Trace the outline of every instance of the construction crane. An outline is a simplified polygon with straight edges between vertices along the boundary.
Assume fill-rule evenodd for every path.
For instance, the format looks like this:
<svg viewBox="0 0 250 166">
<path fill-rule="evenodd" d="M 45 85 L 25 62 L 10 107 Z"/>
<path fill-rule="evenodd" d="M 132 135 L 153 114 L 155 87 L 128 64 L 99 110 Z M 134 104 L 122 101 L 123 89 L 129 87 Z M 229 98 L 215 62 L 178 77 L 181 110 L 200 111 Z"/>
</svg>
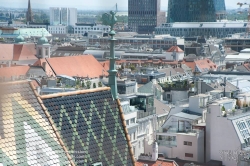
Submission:
<svg viewBox="0 0 250 166">
<path fill-rule="evenodd" d="M 248 20 L 246 30 L 246 34 L 248 38 L 250 31 L 250 4 L 248 3 L 242 3 L 238 2 L 237 5 L 239 5 L 241 7 L 244 5 L 248 5 Z"/>
</svg>

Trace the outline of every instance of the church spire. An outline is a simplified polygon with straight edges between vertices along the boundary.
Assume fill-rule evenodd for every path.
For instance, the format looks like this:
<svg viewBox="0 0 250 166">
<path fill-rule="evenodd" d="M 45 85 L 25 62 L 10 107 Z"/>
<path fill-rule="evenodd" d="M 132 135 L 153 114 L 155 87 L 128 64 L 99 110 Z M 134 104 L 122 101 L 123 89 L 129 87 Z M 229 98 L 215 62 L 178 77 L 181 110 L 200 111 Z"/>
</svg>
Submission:
<svg viewBox="0 0 250 166">
<path fill-rule="evenodd" d="M 31 7 L 30 0 L 28 0 L 28 7 L 26 15 L 26 22 L 33 22 L 32 16 L 32 12 Z"/>
</svg>

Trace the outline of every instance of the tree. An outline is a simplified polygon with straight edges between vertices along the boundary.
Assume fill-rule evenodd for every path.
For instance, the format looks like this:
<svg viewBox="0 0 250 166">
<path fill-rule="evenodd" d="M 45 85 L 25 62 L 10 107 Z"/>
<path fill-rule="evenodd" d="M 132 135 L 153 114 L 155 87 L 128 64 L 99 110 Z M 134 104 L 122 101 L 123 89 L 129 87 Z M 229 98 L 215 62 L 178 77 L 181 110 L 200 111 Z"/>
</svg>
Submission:
<svg viewBox="0 0 250 166">
<path fill-rule="evenodd" d="M 98 82 L 98 87 L 102 87 L 102 83 L 100 82 Z"/>
<path fill-rule="evenodd" d="M 96 83 L 93 83 L 93 88 L 96 88 Z"/>
<path fill-rule="evenodd" d="M 86 85 L 87 83 L 87 89 L 90 89 L 91 87 L 91 81 L 87 81 Z"/>
<path fill-rule="evenodd" d="M 85 83 L 86 82 L 82 81 L 82 88 L 85 88 Z"/>
<path fill-rule="evenodd" d="M 222 105 L 221 111 L 225 111 L 225 107 L 223 106 Z"/>
</svg>

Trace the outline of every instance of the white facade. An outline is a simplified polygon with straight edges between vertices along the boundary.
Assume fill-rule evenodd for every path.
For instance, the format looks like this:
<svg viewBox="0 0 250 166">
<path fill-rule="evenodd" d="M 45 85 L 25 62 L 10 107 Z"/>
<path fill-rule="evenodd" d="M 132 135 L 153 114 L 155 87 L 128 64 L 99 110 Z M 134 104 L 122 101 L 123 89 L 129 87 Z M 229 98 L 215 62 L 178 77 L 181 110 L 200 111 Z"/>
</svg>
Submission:
<svg viewBox="0 0 250 166">
<path fill-rule="evenodd" d="M 68 25 L 74 26 L 77 22 L 77 9 L 75 8 L 68 8 Z"/>
<path fill-rule="evenodd" d="M 50 44 L 46 44 L 42 45 L 36 45 L 37 55 L 36 53 L 37 58 L 40 58 L 38 59 L 43 58 L 41 59 L 46 58 L 50 58 Z"/>
<path fill-rule="evenodd" d="M 74 34 L 76 34 L 85 35 L 83 34 L 90 32 L 88 31 L 94 32 L 94 31 L 98 32 L 107 33 L 110 31 L 110 26 L 103 25 L 89 26 L 84 26 L 76 25 L 78 26 L 73 26 L 74 30 Z"/>
<path fill-rule="evenodd" d="M 74 26 L 77 22 L 77 9 L 75 8 L 50 8 L 50 25 L 57 25 L 70 26 L 68 25 Z"/>
<path fill-rule="evenodd" d="M 154 134 L 156 123 L 156 116 L 153 115 L 145 117 L 146 118 L 137 119 L 138 111 L 144 111 L 142 110 L 137 110 L 134 106 L 130 106 L 128 101 L 122 101 L 121 104 L 123 109 L 124 115 L 125 121 L 126 119 L 126 126 L 128 130 L 128 134 L 130 135 L 130 141 L 132 145 L 135 158 L 139 159 L 138 158 L 141 154 L 151 152 L 152 150 L 152 146 L 155 137 Z"/>
<path fill-rule="evenodd" d="M 176 36 L 181 37 L 186 36 L 184 37 L 203 36 L 207 36 L 207 37 L 211 36 L 219 38 L 223 38 L 228 36 L 229 35 L 237 33 L 245 32 L 247 27 L 247 23 L 245 22 L 178 22 L 174 23 L 168 23 L 162 24 L 162 25 L 155 28 L 155 33 L 158 35 L 169 34 L 172 36 Z"/>
<path fill-rule="evenodd" d="M 12 27 L 21 28 L 45 28 L 46 30 L 47 26 L 46 25 L 42 25 L 41 23 L 41 25 L 37 24 L 36 25 L 28 24 L 11 24 Z"/>
<path fill-rule="evenodd" d="M 170 116 L 166 122 L 162 127 L 157 134 L 157 141 L 159 145 L 159 153 L 162 153 L 169 158 L 175 158 L 177 157 L 183 160 L 196 161 L 200 162 L 204 162 L 204 131 L 202 130 L 197 129 L 193 129 L 194 126 L 201 122 L 202 122 L 202 117 L 200 116 L 179 112 L 181 113 L 174 114 Z"/>
<path fill-rule="evenodd" d="M 50 34 L 67 34 L 67 28 L 68 27 L 59 25 L 57 26 L 48 26 L 48 30 Z"/>
<path fill-rule="evenodd" d="M 50 25 L 59 25 L 61 23 L 60 18 L 61 17 L 60 14 L 61 16 L 60 12 L 60 8 L 52 7 L 50 9 Z"/>
<path fill-rule="evenodd" d="M 207 161 L 212 160 L 219 160 L 223 162 L 223 165 L 230 166 L 237 166 L 237 161 L 238 155 L 244 146 L 245 142 L 242 138 L 241 131 L 244 136 L 248 136 L 250 139 L 249 129 L 245 128 L 240 131 L 237 125 L 241 126 L 243 122 L 245 123 L 245 120 L 249 118 L 250 119 L 249 113 L 245 115 L 241 114 L 233 116 L 232 111 L 235 107 L 236 102 L 235 99 L 228 99 L 226 98 L 213 103 L 210 105 L 206 116 L 206 145 L 207 149 L 206 152 L 207 156 L 206 157 Z M 223 116 L 222 107 L 224 107 L 227 113 L 227 116 Z M 234 113 L 238 114 L 238 110 Z"/>
</svg>

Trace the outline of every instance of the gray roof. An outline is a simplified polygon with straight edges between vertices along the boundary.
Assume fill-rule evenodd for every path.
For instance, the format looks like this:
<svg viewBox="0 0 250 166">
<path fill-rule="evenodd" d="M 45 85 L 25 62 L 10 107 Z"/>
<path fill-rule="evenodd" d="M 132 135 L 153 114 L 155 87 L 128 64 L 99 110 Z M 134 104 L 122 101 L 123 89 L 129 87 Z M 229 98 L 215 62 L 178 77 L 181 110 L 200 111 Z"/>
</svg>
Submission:
<svg viewBox="0 0 250 166">
<path fill-rule="evenodd" d="M 154 105 L 156 109 L 156 114 L 159 115 L 164 114 L 168 114 L 170 110 L 170 107 L 168 105 L 157 99 L 154 99 Z"/>
<path fill-rule="evenodd" d="M 164 73 L 166 73 L 166 76 L 171 76 L 177 74 L 177 72 L 171 67 L 167 67 L 169 68 L 160 69 L 157 71 Z"/>
<path fill-rule="evenodd" d="M 46 73 L 42 67 L 38 66 L 30 66 L 30 68 L 26 74 L 29 75 L 33 75 L 35 77 L 39 77 L 42 76 L 40 77 L 47 76 Z"/>
<path fill-rule="evenodd" d="M 196 120 L 201 118 L 201 116 L 194 115 L 182 112 L 177 113 L 172 115 L 178 117 L 192 120 Z"/>
</svg>

